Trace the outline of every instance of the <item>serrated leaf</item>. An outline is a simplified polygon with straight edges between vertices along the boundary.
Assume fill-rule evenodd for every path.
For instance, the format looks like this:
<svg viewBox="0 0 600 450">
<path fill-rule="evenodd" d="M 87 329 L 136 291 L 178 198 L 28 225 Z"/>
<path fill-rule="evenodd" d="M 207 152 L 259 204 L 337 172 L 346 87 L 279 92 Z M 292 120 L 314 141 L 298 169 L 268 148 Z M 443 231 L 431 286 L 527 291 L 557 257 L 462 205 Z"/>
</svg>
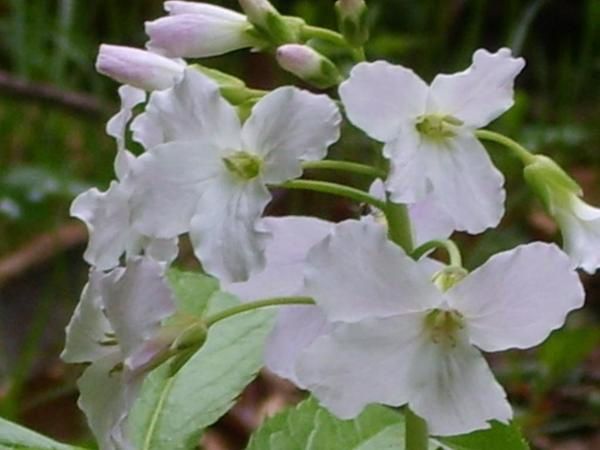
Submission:
<svg viewBox="0 0 600 450">
<path fill-rule="evenodd" d="M 254 378 L 261 367 L 264 341 L 271 328 L 273 313 L 265 311 L 253 311 L 222 321 L 210 329 L 206 343 L 183 367 L 175 376 L 171 376 L 170 366 L 166 364 L 154 371 L 145 382 L 140 397 L 131 414 L 129 423 L 132 437 L 138 450 L 187 450 L 196 447 L 203 429 L 215 422 L 230 409 L 236 398 Z M 234 297 L 216 291 L 211 297 L 207 313 L 211 313 L 240 303 Z"/>
<path fill-rule="evenodd" d="M 62 444 L 19 425 L 0 418 L 0 450 L 83 450 L 77 447 Z"/>
<path fill-rule="evenodd" d="M 323 408 L 319 406 L 315 399 L 309 398 L 295 407 L 287 410 L 268 420 L 252 437 L 246 450 L 321 450 L 325 449 L 368 450 L 399 449 L 404 447 L 404 420 L 401 414 L 391 409 L 382 406 L 374 405 L 367 407 L 363 413 L 353 420 L 345 421 L 338 419 Z"/>
<path fill-rule="evenodd" d="M 513 424 L 508 425 L 497 422 L 492 422 L 492 428 L 485 430 L 477 431 L 466 435 L 438 438 L 443 445 L 450 450 L 529 450 L 529 447 L 517 426 Z"/>
</svg>

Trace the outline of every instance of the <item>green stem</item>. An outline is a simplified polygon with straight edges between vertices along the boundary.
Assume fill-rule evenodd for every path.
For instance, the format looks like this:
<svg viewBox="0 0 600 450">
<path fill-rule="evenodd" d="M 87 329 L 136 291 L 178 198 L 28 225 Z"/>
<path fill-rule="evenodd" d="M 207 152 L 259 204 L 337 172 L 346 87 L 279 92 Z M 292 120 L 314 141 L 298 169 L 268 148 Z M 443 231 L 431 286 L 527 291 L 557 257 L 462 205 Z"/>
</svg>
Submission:
<svg viewBox="0 0 600 450">
<path fill-rule="evenodd" d="M 309 297 L 279 297 L 277 298 L 272 298 L 245 303 L 225 310 L 215 314 L 213 316 L 206 318 L 206 327 L 208 328 L 221 321 L 242 313 L 265 307 L 295 305 L 314 305 L 315 303 L 313 299 Z"/>
<path fill-rule="evenodd" d="M 521 160 L 524 165 L 527 165 L 535 161 L 535 156 L 524 147 L 517 142 L 501 134 L 487 130 L 475 130 L 475 136 L 480 139 L 497 143 L 504 146 L 510 150 Z"/>
<path fill-rule="evenodd" d="M 366 203 L 382 210 L 386 209 L 386 203 L 376 198 L 361 190 L 335 183 L 311 180 L 291 180 L 274 187 L 279 187 L 289 189 L 307 190 L 337 195 L 351 199 L 362 203 Z"/>
<path fill-rule="evenodd" d="M 447 251 L 449 258 L 449 262 L 451 266 L 458 267 L 462 267 L 462 259 L 460 251 L 456 243 L 449 239 L 447 240 L 433 240 L 425 243 L 414 250 L 411 254 L 412 258 L 418 261 L 420 258 L 431 250 L 439 248 L 443 248 Z"/>
<path fill-rule="evenodd" d="M 406 205 L 393 203 L 389 200 L 381 209 L 385 214 L 388 226 L 388 234 L 390 239 L 395 243 L 404 249 L 407 254 L 411 253 L 413 249 L 413 245 L 412 229 L 409 214 Z"/>
<path fill-rule="evenodd" d="M 345 39 L 341 34 L 331 30 L 324 28 L 309 25 L 305 25 L 302 29 L 302 37 L 305 39 L 310 39 L 314 38 L 323 40 L 339 46 L 345 47 L 349 47 L 349 45 Z"/>
<path fill-rule="evenodd" d="M 425 421 L 415 414 L 407 407 L 405 410 L 405 450 L 428 450 L 429 445 L 427 425 Z"/>
<path fill-rule="evenodd" d="M 319 161 L 309 161 L 302 164 L 303 169 L 316 169 L 337 170 L 355 173 L 370 176 L 377 178 L 386 178 L 386 173 L 382 170 L 368 165 L 344 161 L 332 160 L 321 160 Z"/>
</svg>

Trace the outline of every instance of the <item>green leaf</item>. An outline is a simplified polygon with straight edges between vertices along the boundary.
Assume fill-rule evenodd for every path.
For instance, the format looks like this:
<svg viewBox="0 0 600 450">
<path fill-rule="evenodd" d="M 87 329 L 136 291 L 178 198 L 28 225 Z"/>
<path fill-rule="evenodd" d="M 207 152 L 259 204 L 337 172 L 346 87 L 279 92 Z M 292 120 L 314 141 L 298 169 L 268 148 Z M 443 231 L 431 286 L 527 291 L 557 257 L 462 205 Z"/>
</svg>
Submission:
<svg viewBox="0 0 600 450">
<path fill-rule="evenodd" d="M 132 438 L 138 450 L 184 450 L 196 448 L 203 429 L 212 424 L 230 409 L 236 398 L 254 378 L 261 367 L 264 341 L 271 328 L 273 315 L 265 311 L 253 311 L 222 321 L 210 329 L 206 343 L 175 375 L 171 377 L 171 368 L 168 363 L 155 370 L 145 381 L 140 397 L 133 410 L 129 421 Z M 233 296 L 217 291 L 212 294 L 208 305 L 207 314 L 240 304 Z M 180 286 L 180 292 L 186 291 Z"/>
<path fill-rule="evenodd" d="M 404 444 L 404 420 L 402 415 L 396 411 L 386 407 L 375 405 L 367 407 L 363 413 L 353 420 L 345 421 L 338 419 L 323 408 L 319 406 L 315 399 L 309 398 L 294 408 L 289 409 L 268 420 L 252 437 L 246 450 L 319 450 L 323 449 L 370 450 L 401 449 Z"/>
<path fill-rule="evenodd" d="M 0 450 L 82 450 L 77 447 L 67 445 L 59 443 L 21 426 L 0 418 Z"/>
<path fill-rule="evenodd" d="M 203 316 L 212 295 L 216 293 L 219 289 L 218 281 L 210 276 L 195 272 L 188 272 L 173 268 L 170 268 L 167 274 L 168 281 L 174 293 L 178 311 L 199 317 Z"/>
<path fill-rule="evenodd" d="M 529 450 L 529 447 L 517 426 L 513 424 L 508 425 L 497 422 L 492 422 L 492 428 L 485 430 L 477 431 L 466 435 L 438 438 L 439 441 L 450 450 Z"/>
</svg>

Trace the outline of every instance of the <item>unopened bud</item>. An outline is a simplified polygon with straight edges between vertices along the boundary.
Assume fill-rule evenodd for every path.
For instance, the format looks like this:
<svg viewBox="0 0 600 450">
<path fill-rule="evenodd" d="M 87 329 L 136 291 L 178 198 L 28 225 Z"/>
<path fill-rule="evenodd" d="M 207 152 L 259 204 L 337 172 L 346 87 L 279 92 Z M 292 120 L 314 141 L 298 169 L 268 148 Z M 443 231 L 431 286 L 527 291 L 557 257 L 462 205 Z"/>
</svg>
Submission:
<svg viewBox="0 0 600 450">
<path fill-rule="evenodd" d="M 341 81 L 341 77 L 337 68 L 333 62 L 309 46 L 297 44 L 286 44 L 277 49 L 276 57 L 279 64 L 283 69 L 293 74 L 311 84 L 319 88 L 324 89 L 331 87 L 337 84 Z"/>
<path fill-rule="evenodd" d="M 251 27 L 244 15 L 230 10 L 212 5 L 204 4 L 174 1 L 165 3 L 165 8 L 170 12 L 170 16 L 157 19 L 146 23 L 146 32 L 150 38 L 147 47 L 152 50 L 170 57 L 183 57 L 196 58 L 220 55 L 243 48 L 251 47 L 256 44 L 256 40 L 249 32 Z"/>
<path fill-rule="evenodd" d="M 160 55 L 147 51 L 135 48 L 102 44 L 100 48 L 96 63 L 97 71 L 121 83 L 149 91 L 167 89 L 179 81 L 183 77 L 184 68 L 182 64 Z"/>
<path fill-rule="evenodd" d="M 338 0 L 335 5 L 338 18 L 338 24 L 340 31 L 345 38 L 352 46 L 359 47 L 363 46 L 369 37 L 369 32 L 367 14 L 367 7 L 364 0 Z"/>
<path fill-rule="evenodd" d="M 255 26 L 258 31 L 262 33 L 275 44 L 281 44 L 298 41 L 298 28 L 294 26 L 295 22 L 287 21 L 268 0 L 239 0 L 240 5 L 250 22 Z"/>
</svg>

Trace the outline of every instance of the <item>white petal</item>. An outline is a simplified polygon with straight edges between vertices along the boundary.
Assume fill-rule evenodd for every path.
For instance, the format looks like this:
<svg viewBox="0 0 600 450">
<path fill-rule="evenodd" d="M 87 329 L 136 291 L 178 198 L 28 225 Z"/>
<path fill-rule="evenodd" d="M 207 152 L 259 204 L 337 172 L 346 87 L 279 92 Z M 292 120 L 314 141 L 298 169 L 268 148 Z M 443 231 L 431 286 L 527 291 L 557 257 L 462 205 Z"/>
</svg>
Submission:
<svg viewBox="0 0 600 450">
<path fill-rule="evenodd" d="M 262 156 L 264 160 L 263 175 L 266 183 L 276 183 L 297 177 L 302 173 L 301 161 L 321 159 L 326 155 L 328 147 L 339 139 L 341 116 L 335 103 L 325 95 L 317 95 L 292 87 L 282 87 L 266 95 L 254 106 L 251 116 L 243 126 L 243 139 L 245 150 Z"/>
<path fill-rule="evenodd" d="M 87 417 L 88 423 L 102 450 L 134 450 L 133 445 L 125 439 L 121 432 L 121 424 L 126 418 L 132 403 L 132 397 L 128 391 L 128 387 L 122 382 L 122 374 L 118 372 L 111 372 L 115 366 L 120 363 L 120 354 L 116 353 L 103 358 L 94 363 L 86 369 L 77 384 L 80 392 L 78 405 Z"/>
<path fill-rule="evenodd" d="M 481 48 L 474 53 L 472 65 L 465 71 L 450 75 L 438 75 L 431 84 L 431 96 L 437 110 L 428 112 L 450 115 L 464 122 L 467 126 L 475 128 L 483 127 L 509 109 L 514 104 L 514 80 L 526 64 L 522 58 L 512 58 L 509 48 L 503 48 L 493 54 Z"/>
<path fill-rule="evenodd" d="M 350 419 L 356 417 L 369 403 L 381 403 L 393 406 L 400 406 L 406 403 L 411 395 L 410 364 L 419 357 L 416 353 L 421 337 L 424 314 L 416 313 L 380 319 L 368 319 L 356 323 L 336 325 L 332 333 L 317 338 L 301 355 L 296 367 L 296 373 L 301 386 L 306 386 L 320 402 L 341 419 Z"/>
<path fill-rule="evenodd" d="M 489 428 L 488 420 L 497 420 L 506 423 L 513 415 L 504 391 L 495 379 L 486 362 L 478 350 L 470 345 L 465 337 L 459 337 L 454 347 L 434 343 L 429 339 L 422 339 L 412 355 L 412 359 L 405 359 L 404 363 L 410 367 L 408 376 L 410 397 L 409 405 L 414 412 L 425 419 L 432 435 L 454 435 L 468 433 L 476 430 Z"/>
<path fill-rule="evenodd" d="M 91 270 L 88 284 L 84 287 L 80 301 L 66 329 L 66 342 L 61 357 L 66 363 L 79 363 L 95 361 L 113 352 L 115 348 L 100 344 L 108 338 L 108 334 L 112 332 L 112 328 L 105 316 L 103 310 L 102 293 L 100 288 L 101 281 L 104 275 L 99 271 Z"/>
<path fill-rule="evenodd" d="M 126 269 L 113 272 L 110 276 L 103 281 L 103 288 L 105 292 L 104 300 L 106 315 L 114 331 L 126 363 L 130 357 L 135 358 L 137 352 L 144 351 L 146 343 L 156 337 L 162 321 L 174 313 L 175 307 L 171 293 L 165 278 L 163 265 L 149 258 L 137 258 L 128 260 Z"/>
<path fill-rule="evenodd" d="M 164 2 L 164 8 L 170 15 L 189 14 L 197 14 L 209 17 L 211 17 L 234 20 L 245 20 L 245 16 L 235 11 L 212 4 L 192 1 L 183 1 L 172 0 Z"/>
<path fill-rule="evenodd" d="M 414 203 L 424 198 L 427 194 L 430 188 L 426 175 L 426 166 L 425 156 L 420 147 L 424 145 L 420 136 L 414 127 L 414 125 L 399 127 L 399 133 L 397 138 L 385 145 L 383 150 L 386 157 L 390 158 L 390 173 L 385 183 L 387 191 L 390 193 L 390 198 L 393 202 L 402 203 Z"/>
<path fill-rule="evenodd" d="M 498 351 L 510 348 L 528 348 L 539 344 L 554 330 L 562 326 L 569 312 L 582 306 L 584 299 L 584 292 L 577 273 L 573 269 L 568 257 L 554 244 L 532 243 L 496 255 L 447 292 L 452 306 L 463 314 L 466 320 L 468 333 L 473 344 L 485 351 Z"/>
<path fill-rule="evenodd" d="M 504 202 L 506 194 L 503 188 L 504 180 L 502 175 L 495 167 L 485 149 L 477 139 L 471 135 L 460 135 L 438 142 L 424 141 L 420 149 L 427 161 L 427 174 L 432 186 L 432 192 L 438 203 L 453 220 L 455 229 L 473 234 L 479 233 L 488 228 L 497 226 L 504 213 Z"/>
<path fill-rule="evenodd" d="M 264 270 L 250 277 L 248 281 L 222 285 L 222 289 L 232 293 L 243 301 L 257 300 L 263 298 L 295 295 L 302 288 L 304 260 L 309 250 L 329 233 L 333 227 L 333 223 L 311 217 L 289 216 L 287 217 L 269 217 L 262 219 L 260 227 L 264 229 L 271 234 L 266 243 L 265 257 L 266 261 Z"/>
<path fill-rule="evenodd" d="M 565 250 L 569 255 L 576 266 L 581 268 L 590 274 L 594 274 L 600 266 L 600 209 L 590 206 L 574 195 L 573 194 L 570 208 L 557 208 L 555 214 L 556 218 L 560 225 Z"/>
<path fill-rule="evenodd" d="M 296 375 L 296 365 L 301 354 L 307 348 L 319 337 L 329 332 L 332 327 L 326 319 L 322 311 L 317 307 L 308 305 L 284 307 L 278 313 L 276 325 L 267 340 L 265 351 L 265 364 L 268 369 L 279 376 L 288 379 L 301 388 L 305 387 Z"/>
<path fill-rule="evenodd" d="M 254 41 L 247 31 L 250 26 L 243 15 L 225 15 L 221 16 L 189 13 L 184 13 L 161 18 L 145 23 L 146 34 L 151 37 L 146 47 L 152 51 L 172 58 L 201 58 L 220 55 L 236 50 L 253 46 Z"/>
<path fill-rule="evenodd" d="M 256 273 L 264 267 L 265 261 L 264 255 L 265 243 L 268 233 L 258 228 L 257 223 L 266 205 L 271 199 L 270 194 L 260 179 L 251 180 L 247 182 L 235 179 L 233 175 L 224 171 L 221 176 L 207 183 L 198 204 L 198 213 L 192 218 L 190 236 L 196 254 L 206 271 L 226 283 L 247 280 L 251 274 Z"/>
<path fill-rule="evenodd" d="M 191 218 L 196 213 L 199 199 L 208 180 L 215 178 L 223 169 L 223 164 L 220 158 L 219 150 L 212 142 L 196 140 L 184 142 L 173 142 L 157 146 L 140 156 L 132 176 L 132 184 L 136 187 L 131 199 L 133 227 L 142 234 L 158 238 L 169 239 L 189 231 Z"/>
<path fill-rule="evenodd" d="M 221 97 L 218 85 L 200 72 L 192 68 L 188 68 L 182 81 L 170 89 L 164 91 L 152 93 L 145 112 L 136 118 L 131 125 L 135 140 L 141 143 L 147 149 L 163 143 L 172 141 L 211 140 L 221 148 L 239 150 L 241 146 L 241 126 L 235 109 Z"/>
<path fill-rule="evenodd" d="M 420 311 L 437 306 L 443 301 L 440 292 L 435 288 L 426 272 L 397 246 L 387 239 L 384 227 L 370 221 L 360 222 L 350 220 L 337 225 L 329 236 L 311 249 L 307 258 L 303 294 L 314 298 L 316 302 L 326 313 L 330 321 L 357 321 L 370 317 L 384 317 L 397 314 Z"/>
<path fill-rule="evenodd" d="M 414 119 L 425 112 L 428 90 L 427 85 L 412 70 L 399 66 L 392 65 L 383 61 L 378 61 L 373 63 L 361 63 L 354 67 L 348 80 L 341 84 L 339 92 L 349 119 L 354 125 L 360 128 L 373 138 L 383 142 L 389 142 L 397 138 L 401 127 L 414 123 Z"/>
<path fill-rule="evenodd" d="M 91 265 L 101 270 L 111 269 L 119 264 L 119 258 L 124 252 L 130 238 L 129 223 L 130 216 L 129 203 L 129 196 L 125 189 L 118 183 L 112 182 L 109 189 L 103 193 L 94 188 L 79 195 L 73 202 L 71 206 L 70 214 L 84 222 L 88 228 L 89 238 L 88 246 L 84 254 L 84 259 Z"/>
<path fill-rule="evenodd" d="M 446 239 L 454 232 L 454 221 L 450 215 L 445 211 L 434 196 L 430 194 L 418 202 L 408 206 L 409 214 L 412 223 L 414 239 L 417 246 L 429 241 L 439 239 Z"/>
</svg>

